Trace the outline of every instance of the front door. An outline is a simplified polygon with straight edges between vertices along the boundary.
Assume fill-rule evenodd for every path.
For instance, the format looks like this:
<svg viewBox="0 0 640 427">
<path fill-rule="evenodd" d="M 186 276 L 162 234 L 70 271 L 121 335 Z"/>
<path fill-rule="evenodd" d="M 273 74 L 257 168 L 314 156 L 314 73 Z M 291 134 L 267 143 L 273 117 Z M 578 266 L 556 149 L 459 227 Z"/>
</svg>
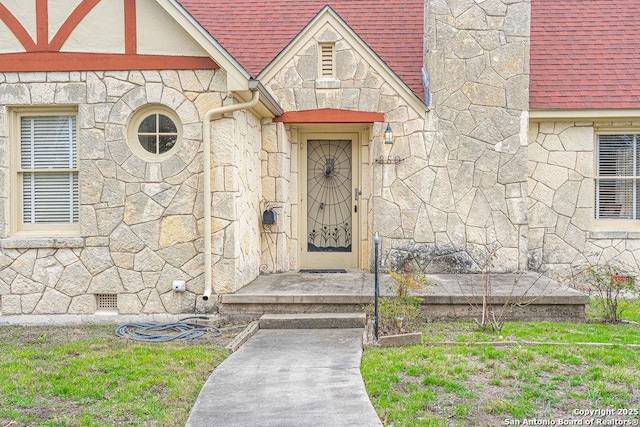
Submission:
<svg viewBox="0 0 640 427">
<path fill-rule="evenodd" d="M 357 134 L 303 134 L 302 144 L 301 185 L 301 232 L 301 268 L 342 269 L 358 267 L 358 189 L 357 169 L 358 161 L 358 141 Z"/>
</svg>

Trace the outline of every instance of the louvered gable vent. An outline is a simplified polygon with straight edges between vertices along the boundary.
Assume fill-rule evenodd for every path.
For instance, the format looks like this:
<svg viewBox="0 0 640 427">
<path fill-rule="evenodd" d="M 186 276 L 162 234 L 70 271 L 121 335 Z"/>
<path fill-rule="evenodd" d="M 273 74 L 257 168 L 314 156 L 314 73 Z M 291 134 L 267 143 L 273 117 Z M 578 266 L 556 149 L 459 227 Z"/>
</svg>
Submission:
<svg viewBox="0 0 640 427">
<path fill-rule="evenodd" d="M 320 78 L 330 79 L 334 77 L 334 57 L 335 45 L 332 43 L 324 43 L 320 45 Z"/>
</svg>

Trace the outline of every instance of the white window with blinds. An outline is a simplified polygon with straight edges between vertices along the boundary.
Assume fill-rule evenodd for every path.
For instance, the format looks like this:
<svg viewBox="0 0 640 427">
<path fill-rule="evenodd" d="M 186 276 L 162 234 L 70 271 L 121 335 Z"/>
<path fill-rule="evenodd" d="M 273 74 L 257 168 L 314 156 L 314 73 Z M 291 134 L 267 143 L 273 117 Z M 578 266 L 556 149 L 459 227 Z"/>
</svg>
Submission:
<svg viewBox="0 0 640 427">
<path fill-rule="evenodd" d="M 72 230 L 78 228 L 78 173 L 76 139 L 76 114 L 54 115 L 27 114 L 19 115 L 19 154 L 16 185 L 19 195 L 16 205 L 19 207 L 17 215 L 17 231 L 45 230 L 49 231 Z"/>
<path fill-rule="evenodd" d="M 595 218 L 599 220 L 635 220 L 640 219 L 640 163 L 639 159 L 640 151 L 640 135 L 632 134 L 602 134 L 597 136 L 597 145 L 595 187 Z"/>
</svg>

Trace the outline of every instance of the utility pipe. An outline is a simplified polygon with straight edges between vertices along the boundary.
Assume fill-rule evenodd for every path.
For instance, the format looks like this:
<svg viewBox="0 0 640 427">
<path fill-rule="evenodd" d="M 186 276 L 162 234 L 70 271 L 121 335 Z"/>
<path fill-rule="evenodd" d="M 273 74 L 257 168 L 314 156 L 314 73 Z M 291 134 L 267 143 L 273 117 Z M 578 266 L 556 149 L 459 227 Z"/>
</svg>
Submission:
<svg viewBox="0 0 640 427">
<path fill-rule="evenodd" d="M 374 334 L 375 342 L 378 342 L 379 338 L 379 298 L 380 294 L 379 269 L 379 248 L 380 238 L 378 233 L 376 230 L 374 237 Z"/>
<path fill-rule="evenodd" d="M 214 116 L 254 107 L 259 102 L 259 91 L 257 87 L 249 86 L 252 91 L 252 99 L 243 103 L 224 106 L 214 108 L 206 112 L 203 119 L 203 142 L 204 148 L 203 159 L 204 169 L 203 173 L 204 185 L 204 265 L 205 282 L 204 291 L 202 298 L 206 301 L 210 298 L 212 291 L 212 269 L 211 258 L 212 254 L 211 239 L 211 230 L 212 226 L 211 217 L 212 209 L 211 205 L 212 201 L 211 192 L 211 120 Z"/>
</svg>

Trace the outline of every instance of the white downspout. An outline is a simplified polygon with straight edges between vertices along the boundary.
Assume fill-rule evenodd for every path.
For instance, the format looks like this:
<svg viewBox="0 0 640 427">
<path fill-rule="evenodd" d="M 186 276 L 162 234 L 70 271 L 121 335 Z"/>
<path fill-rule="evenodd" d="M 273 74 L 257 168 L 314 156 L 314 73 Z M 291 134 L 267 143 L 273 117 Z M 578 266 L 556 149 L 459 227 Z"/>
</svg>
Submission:
<svg viewBox="0 0 640 427">
<path fill-rule="evenodd" d="M 212 209 L 211 205 L 212 201 L 211 192 L 211 134 L 210 129 L 212 116 L 214 116 L 254 107 L 259 102 L 259 91 L 255 88 L 250 88 L 253 92 L 251 101 L 214 108 L 206 112 L 203 119 L 203 139 L 204 151 L 203 156 L 204 172 L 203 170 L 204 188 L 204 266 L 205 282 L 204 287 L 203 300 L 208 300 L 212 292 L 212 269 L 211 258 L 212 254 L 211 239 L 211 230 L 212 226 L 211 217 Z"/>
</svg>

